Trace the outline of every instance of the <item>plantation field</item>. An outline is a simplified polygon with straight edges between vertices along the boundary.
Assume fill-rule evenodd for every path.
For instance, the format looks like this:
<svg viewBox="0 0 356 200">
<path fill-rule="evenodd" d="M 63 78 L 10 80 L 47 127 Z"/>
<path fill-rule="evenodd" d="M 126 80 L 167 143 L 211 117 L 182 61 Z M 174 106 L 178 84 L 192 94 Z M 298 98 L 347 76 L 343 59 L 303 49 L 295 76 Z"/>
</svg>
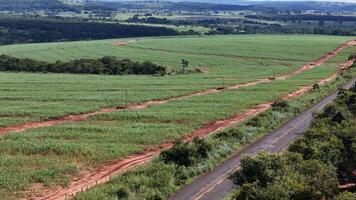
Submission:
<svg viewBox="0 0 356 200">
<path fill-rule="evenodd" d="M 205 159 L 197 158 L 195 163 L 189 166 L 182 166 L 178 164 L 165 161 L 161 156 L 147 164 L 118 175 L 105 184 L 101 184 L 77 195 L 73 199 L 77 200 L 98 199 L 115 200 L 119 191 L 125 191 L 129 200 L 144 199 L 152 199 L 152 197 L 161 197 L 161 199 L 167 199 L 184 186 L 190 183 L 198 176 L 208 172 L 221 164 L 221 162 L 245 147 L 246 145 L 255 141 L 282 125 L 287 121 L 311 106 L 315 101 L 319 101 L 324 98 L 352 76 L 356 76 L 356 71 L 355 68 L 346 73 L 336 81 L 320 86 L 320 90 L 314 90 L 305 94 L 287 101 L 287 108 L 280 109 L 276 108 L 269 109 L 265 112 L 250 118 L 245 121 L 225 130 L 220 131 L 205 138 L 204 141 L 213 146 Z M 240 137 L 235 137 L 238 132 Z"/>
<path fill-rule="evenodd" d="M 0 54 L 6 54 L 11 56 L 26 57 L 47 61 L 66 60 L 81 58 L 96 58 L 104 56 L 115 56 L 121 58 L 128 58 L 141 61 L 149 60 L 159 64 L 167 66 L 173 69 L 180 69 L 180 62 L 182 58 L 190 61 L 190 68 L 201 67 L 206 68 L 209 72 L 208 76 L 225 75 L 229 75 L 242 77 L 249 76 L 258 72 L 259 76 L 269 75 L 273 72 L 289 71 L 298 66 L 303 62 L 309 61 L 318 58 L 326 52 L 331 50 L 341 43 L 352 38 L 348 37 L 318 36 L 290 36 L 243 35 L 239 36 L 213 36 L 191 37 L 168 37 L 150 38 L 122 39 L 53 43 L 32 44 L 0 46 Z M 114 46 L 113 42 L 125 41 L 129 44 L 125 46 Z"/>
<path fill-rule="evenodd" d="M 0 73 L 0 106 L 0 127 L 27 121 L 35 121 L 47 119 L 69 114 L 74 114 L 97 110 L 103 107 L 113 107 L 123 105 L 127 103 L 135 103 L 154 99 L 191 93 L 195 91 L 223 85 L 222 81 L 217 79 L 207 79 L 202 76 L 195 74 L 187 76 L 168 76 L 164 77 L 146 76 L 111 76 L 91 75 L 47 74 L 15 73 Z M 231 84 L 235 80 L 226 80 L 225 84 Z M 242 81 L 249 81 L 247 79 Z"/>
<path fill-rule="evenodd" d="M 1 193 L 6 196 L 9 191 L 14 192 L 21 191 L 29 187 L 31 183 L 57 184 L 66 185 L 69 175 L 78 175 L 78 172 L 100 163 L 126 156 L 135 152 L 141 151 L 149 146 L 176 139 L 200 127 L 210 121 L 224 118 L 242 111 L 257 104 L 277 99 L 281 95 L 295 90 L 302 85 L 310 84 L 321 78 L 327 77 L 336 72 L 336 68 L 328 64 L 303 73 L 292 78 L 284 80 L 273 81 L 269 83 L 241 89 L 225 91 L 214 94 L 210 94 L 172 102 L 166 104 L 154 106 L 143 110 L 129 111 L 124 111 L 94 116 L 86 121 L 30 130 L 23 133 L 10 134 L 0 138 L 1 165 L 0 176 Z"/>
<path fill-rule="evenodd" d="M 199 90 L 246 82 L 290 72 L 295 70 L 308 61 L 316 59 L 335 48 L 341 43 L 352 38 L 346 37 L 316 36 L 243 35 L 239 36 L 179 37 L 147 38 L 129 39 L 127 46 L 114 46 L 113 43 L 121 40 L 106 40 L 16 45 L 0 46 L 0 54 L 5 54 L 17 57 L 27 57 L 46 61 L 67 60 L 82 58 L 96 58 L 104 56 L 114 56 L 142 61 L 149 60 L 162 65 L 168 66 L 173 70 L 179 71 L 181 59 L 187 59 L 190 63 L 190 70 L 194 71 L 197 66 L 205 73 L 191 73 L 184 75 L 150 76 L 110 76 L 88 75 L 50 74 L 11 73 L 0 73 L 0 101 L 1 105 L 0 110 L 0 127 L 30 121 L 43 120 L 69 114 L 82 113 L 92 111 L 105 107 L 119 106 L 128 103 L 135 103 L 155 99 L 186 94 Z M 350 48 L 345 50 L 344 56 L 334 62 L 342 62 L 354 49 Z"/>
</svg>

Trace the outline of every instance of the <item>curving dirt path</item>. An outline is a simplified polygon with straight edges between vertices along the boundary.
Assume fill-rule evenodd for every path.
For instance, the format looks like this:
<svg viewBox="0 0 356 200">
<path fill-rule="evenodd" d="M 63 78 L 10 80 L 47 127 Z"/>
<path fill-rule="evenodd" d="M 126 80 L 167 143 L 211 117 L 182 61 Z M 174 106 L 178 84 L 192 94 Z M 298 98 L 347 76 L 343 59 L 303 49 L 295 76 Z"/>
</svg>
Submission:
<svg viewBox="0 0 356 200">
<path fill-rule="evenodd" d="M 64 123 L 80 121 L 84 120 L 92 116 L 100 114 L 114 112 L 122 110 L 133 110 L 144 109 L 150 106 L 164 104 L 171 101 L 178 100 L 214 93 L 219 93 L 222 89 L 229 90 L 238 89 L 244 87 L 254 86 L 258 84 L 265 83 L 269 82 L 273 80 L 280 80 L 285 79 L 311 69 L 315 67 L 319 66 L 325 63 L 330 58 L 335 56 L 339 53 L 344 49 L 350 46 L 356 46 L 356 41 L 352 40 L 342 44 L 331 52 L 326 54 L 320 58 L 304 65 L 296 71 L 275 77 L 260 79 L 252 82 L 246 83 L 237 84 L 223 88 L 214 88 L 195 92 L 190 94 L 149 101 L 144 102 L 140 103 L 131 104 L 124 106 L 109 108 L 105 108 L 94 112 L 82 114 L 75 115 L 71 115 L 60 117 L 56 119 L 34 122 L 28 122 L 21 124 L 0 128 L 0 136 L 2 136 L 13 132 L 14 133 L 22 132 L 31 129 L 50 126 L 64 124 Z"/>
<path fill-rule="evenodd" d="M 38 197 L 30 197 L 30 199 L 37 200 L 51 200 L 66 199 L 86 190 L 98 184 L 107 182 L 114 176 L 127 170 L 141 165 L 151 160 L 160 154 L 161 152 L 170 148 L 174 145 L 173 142 L 168 142 L 149 148 L 141 153 L 132 155 L 106 164 L 96 168 L 91 171 L 84 173 L 80 179 L 72 182 L 67 188 L 55 188 L 47 192 L 44 196 Z M 242 113 L 223 120 L 219 120 L 211 122 L 199 129 L 189 134 L 182 137 L 180 141 L 188 142 L 198 137 L 200 138 L 205 137 L 215 132 L 232 126 L 250 117 L 260 113 L 272 107 L 273 102 L 267 102 L 258 105 L 245 111 Z M 320 80 L 317 84 L 324 84 L 333 80 L 341 73 L 352 65 L 356 60 L 354 59 L 342 64 L 336 74 L 330 77 Z M 299 96 L 313 88 L 313 85 L 308 85 L 288 94 L 279 97 L 286 100 Z"/>
</svg>

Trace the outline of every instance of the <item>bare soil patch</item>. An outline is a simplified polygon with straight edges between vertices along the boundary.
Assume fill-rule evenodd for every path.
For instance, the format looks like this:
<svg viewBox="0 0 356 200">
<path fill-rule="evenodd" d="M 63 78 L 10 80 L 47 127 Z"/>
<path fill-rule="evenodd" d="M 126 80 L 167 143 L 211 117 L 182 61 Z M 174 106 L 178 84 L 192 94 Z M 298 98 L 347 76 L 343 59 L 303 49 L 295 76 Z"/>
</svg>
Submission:
<svg viewBox="0 0 356 200">
<path fill-rule="evenodd" d="M 128 45 L 129 42 L 125 41 L 121 41 L 117 42 L 114 42 L 113 45 L 116 46 L 124 46 Z"/>
</svg>

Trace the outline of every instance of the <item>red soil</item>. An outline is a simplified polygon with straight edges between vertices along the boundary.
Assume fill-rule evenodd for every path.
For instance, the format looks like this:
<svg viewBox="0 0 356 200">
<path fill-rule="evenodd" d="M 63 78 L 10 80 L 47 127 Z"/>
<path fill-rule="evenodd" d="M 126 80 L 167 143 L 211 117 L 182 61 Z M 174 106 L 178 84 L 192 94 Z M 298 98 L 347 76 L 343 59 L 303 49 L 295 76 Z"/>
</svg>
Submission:
<svg viewBox="0 0 356 200">
<path fill-rule="evenodd" d="M 127 170 L 144 164 L 160 154 L 161 152 L 170 148 L 174 145 L 173 142 L 169 142 L 156 146 L 154 146 L 138 154 L 135 154 L 119 160 L 113 161 L 83 174 L 80 180 L 72 181 L 68 188 L 56 188 L 50 191 L 45 196 L 29 198 L 36 200 L 52 200 L 65 199 L 73 196 L 78 193 L 86 190 L 98 184 L 107 182 L 114 176 Z M 268 102 L 256 106 L 253 108 L 249 109 L 242 113 L 223 120 L 214 121 L 209 123 L 201 128 L 181 138 L 181 141 L 187 142 L 192 140 L 197 137 L 202 138 L 207 136 L 215 132 L 232 126 L 248 118 L 264 111 L 271 107 L 273 102 Z M 313 88 L 311 84 L 310 86 L 305 86 L 293 92 L 281 97 L 283 99 L 288 99 L 299 96 Z M 352 65 L 355 60 L 353 60 L 341 65 L 338 74 Z M 333 76 L 319 81 L 318 84 L 323 84 L 332 80 L 336 77 L 333 74 Z"/>
<path fill-rule="evenodd" d="M 124 41 L 120 41 L 118 42 L 114 42 L 113 45 L 116 46 L 124 46 L 128 45 L 128 42 Z"/>
</svg>

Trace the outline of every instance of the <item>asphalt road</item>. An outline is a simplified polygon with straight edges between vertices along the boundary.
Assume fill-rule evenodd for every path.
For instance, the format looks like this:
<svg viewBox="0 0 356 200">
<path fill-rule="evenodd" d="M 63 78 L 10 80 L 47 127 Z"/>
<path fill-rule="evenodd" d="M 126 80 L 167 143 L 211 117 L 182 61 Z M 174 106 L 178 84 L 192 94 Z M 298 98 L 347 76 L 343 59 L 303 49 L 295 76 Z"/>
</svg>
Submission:
<svg viewBox="0 0 356 200">
<path fill-rule="evenodd" d="M 170 198 L 170 200 L 216 200 L 223 199 L 225 195 L 231 192 L 234 188 L 232 181 L 228 178 L 230 174 L 236 171 L 240 168 L 240 160 L 243 155 L 255 155 L 259 152 L 263 151 L 274 152 L 280 152 L 286 148 L 289 144 L 297 139 L 301 134 L 307 130 L 311 122 L 313 112 L 320 110 L 326 105 L 332 102 L 337 96 L 337 92 L 334 92 L 321 101 L 310 108 L 303 113 L 286 123 L 276 130 L 249 146 L 232 157 L 210 172 L 201 176 L 192 183 L 181 189 L 180 191 Z M 355 83 L 356 79 L 355 77 L 343 87 L 347 89 L 351 87 Z"/>
</svg>

